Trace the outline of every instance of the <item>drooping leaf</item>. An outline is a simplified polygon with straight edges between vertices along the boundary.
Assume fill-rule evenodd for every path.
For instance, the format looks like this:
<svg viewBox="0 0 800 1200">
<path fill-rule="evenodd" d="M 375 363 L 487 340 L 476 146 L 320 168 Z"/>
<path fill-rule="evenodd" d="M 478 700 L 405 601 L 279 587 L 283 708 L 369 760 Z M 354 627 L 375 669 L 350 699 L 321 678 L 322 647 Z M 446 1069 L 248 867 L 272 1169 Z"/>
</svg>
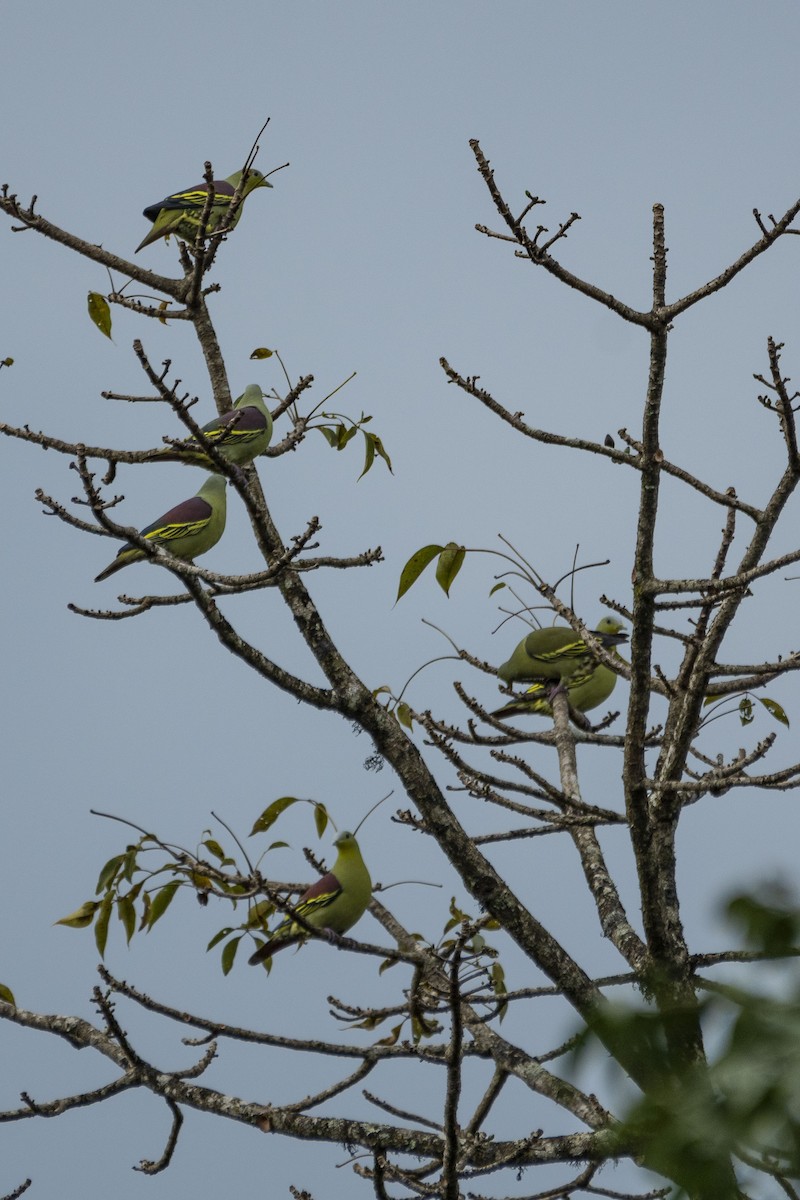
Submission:
<svg viewBox="0 0 800 1200">
<path fill-rule="evenodd" d="M 118 916 L 125 930 L 127 944 L 129 944 L 135 931 L 136 923 L 136 916 L 134 904 L 129 895 L 117 897 L 117 910 Z"/>
<path fill-rule="evenodd" d="M 216 946 L 221 940 L 232 932 L 232 927 L 226 927 L 218 931 L 218 932 L 209 942 L 207 946 L 207 952 Z"/>
<path fill-rule="evenodd" d="M 329 816 L 324 805 L 320 803 L 314 804 L 314 820 L 318 837 L 322 837 L 327 827 L 329 820 Z"/>
<path fill-rule="evenodd" d="M 172 901 L 180 885 L 180 881 L 174 881 L 165 885 L 152 895 L 147 922 L 147 928 L 151 929 L 154 925 L 163 915 Z"/>
<path fill-rule="evenodd" d="M 88 926 L 92 923 L 96 911 L 100 903 L 99 901 L 87 901 L 82 904 L 78 910 L 58 920 L 53 924 L 62 925 L 72 928 L 84 928 Z"/>
<path fill-rule="evenodd" d="M 96 889 L 96 895 L 104 892 L 113 882 L 120 868 L 124 863 L 126 855 L 118 855 L 113 857 L 105 864 L 100 873 Z"/>
<path fill-rule="evenodd" d="M 221 957 L 221 962 L 223 974 L 227 975 L 232 968 L 241 938 L 241 936 L 229 940 L 223 949 Z"/>
<path fill-rule="evenodd" d="M 444 550 L 443 546 L 435 544 L 430 544 L 416 551 L 408 560 L 401 573 L 396 602 L 408 591 L 430 562 Z"/>
<path fill-rule="evenodd" d="M 252 360 L 262 360 L 273 356 L 273 351 L 265 347 L 258 347 L 252 351 L 249 357 Z"/>
<path fill-rule="evenodd" d="M 90 318 L 100 331 L 111 340 L 111 332 L 112 324 L 110 308 L 104 296 L 98 293 L 89 291 L 88 296 L 88 310 Z"/>
<path fill-rule="evenodd" d="M 395 714 L 398 721 L 401 725 L 413 732 L 413 720 L 410 707 L 404 702 L 400 702 L 395 710 Z"/>
<path fill-rule="evenodd" d="M 12 991 L 4 984 L 0 983 L 0 1000 L 13 1006 L 16 1007 L 16 1002 Z"/>
<path fill-rule="evenodd" d="M 436 579 L 442 589 L 448 597 L 450 588 L 462 566 L 467 549 L 454 543 L 448 543 L 440 555 L 436 571 Z"/>
<path fill-rule="evenodd" d="M 498 591 L 508 586 L 502 581 L 495 584 L 490 591 L 489 596 L 494 595 Z"/>
<path fill-rule="evenodd" d="M 109 921 L 113 905 L 113 894 L 109 891 L 105 896 L 98 911 L 95 924 L 95 940 L 98 952 L 103 959 L 107 941 Z"/>
<path fill-rule="evenodd" d="M 391 473 L 393 473 L 390 459 L 379 436 L 371 432 L 361 429 L 365 440 L 365 463 L 359 479 L 363 478 L 370 469 L 373 464 L 374 460 L 376 454 L 385 461 Z"/>
</svg>

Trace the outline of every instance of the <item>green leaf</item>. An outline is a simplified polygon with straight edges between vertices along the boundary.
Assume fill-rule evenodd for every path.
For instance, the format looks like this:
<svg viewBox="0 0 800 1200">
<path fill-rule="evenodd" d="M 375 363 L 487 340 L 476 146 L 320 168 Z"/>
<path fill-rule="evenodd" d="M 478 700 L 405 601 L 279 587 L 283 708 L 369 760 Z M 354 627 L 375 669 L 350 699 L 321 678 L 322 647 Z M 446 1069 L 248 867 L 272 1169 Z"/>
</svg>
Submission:
<svg viewBox="0 0 800 1200">
<path fill-rule="evenodd" d="M 16 1007 L 16 1002 L 13 994 L 9 988 L 0 982 L 0 1000 L 13 1006 Z"/>
<path fill-rule="evenodd" d="M 773 700 L 765 697 L 756 697 L 762 705 L 777 721 L 789 727 L 790 723 L 782 706 Z"/>
<path fill-rule="evenodd" d="M 507 992 L 504 971 L 500 963 L 495 962 L 490 969 L 489 974 L 493 991 L 498 996 L 505 996 Z M 508 1001 L 502 1003 L 498 1009 L 498 1015 L 501 1023 L 508 1009 Z"/>
<path fill-rule="evenodd" d="M 272 916 L 275 911 L 275 904 L 270 900 L 264 899 L 251 906 L 248 915 L 246 924 L 248 928 L 256 928 L 263 929 L 267 920 Z"/>
<path fill-rule="evenodd" d="M 493 595 L 500 590 L 505 588 L 507 585 L 503 582 L 499 582 L 494 585 L 490 591 L 489 596 Z"/>
<path fill-rule="evenodd" d="M 440 555 L 436 571 L 436 579 L 442 589 L 448 597 L 450 588 L 462 566 L 466 552 L 466 548 L 451 542 L 444 549 Z"/>
<path fill-rule="evenodd" d="M 262 360 L 273 356 L 273 351 L 264 347 L 258 347 L 252 351 L 249 357 L 252 360 Z"/>
<path fill-rule="evenodd" d="M 387 465 L 389 470 L 393 475 L 393 470 L 390 458 L 386 451 L 381 439 L 378 435 L 373 435 L 375 452 Z M 372 418 L 366 418 L 367 420 Z"/>
<path fill-rule="evenodd" d="M 332 448 L 338 448 L 338 439 L 334 431 L 327 427 L 321 425 L 319 426 L 314 426 L 314 428 L 321 432 Z"/>
<path fill-rule="evenodd" d="M 225 852 L 219 843 L 215 840 L 210 838 L 202 842 L 202 845 L 216 858 L 221 861 L 225 859 Z"/>
<path fill-rule="evenodd" d="M 387 959 L 382 961 L 379 968 L 379 975 L 381 975 L 393 967 L 397 965 L 398 960 L 394 959 Z"/>
<path fill-rule="evenodd" d="M 327 827 L 329 821 L 329 817 L 326 809 L 324 805 L 317 802 L 314 806 L 314 819 L 318 837 L 322 837 Z"/>
<path fill-rule="evenodd" d="M 336 431 L 337 435 L 337 448 L 340 452 L 346 447 L 350 440 L 356 436 L 358 428 L 354 425 L 347 429 L 343 423 L 338 426 Z"/>
<path fill-rule="evenodd" d="M 365 476 L 373 464 L 375 453 L 375 437 L 370 431 L 362 430 L 365 441 L 365 462 L 361 473 L 358 478 L 359 480 Z"/>
<path fill-rule="evenodd" d="M 95 924 L 95 940 L 97 948 L 101 958 L 103 959 L 107 941 L 109 921 L 113 905 L 113 894 L 108 891 L 101 904 L 97 916 Z"/>
<path fill-rule="evenodd" d="M 241 938 L 241 936 L 230 940 L 223 949 L 221 959 L 223 974 L 227 975 L 232 968 Z"/>
<path fill-rule="evenodd" d="M 89 291 L 88 296 L 88 310 L 91 320 L 104 335 L 111 339 L 111 329 L 112 325 L 110 308 L 104 296 L 98 293 Z"/>
<path fill-rule="evenodd" d="M 272 802 L 262 813 L 254 824 L 249 836 L 252 836 L 258 833 L 267 831 L 284 811 L 293 805 L 299 802 L 297 797 L 284 796 Z"/>
<path fill-rule="evenodd" d="M 232 927 L 225 927 L 219 931 L 210 941 L 207 946 L 207 952 L 214 948 L 223 938 L 228 936 L 232 931 Z"/>
<path fill-rule="evenodd" d="M 117 855 L 109 860 L 101 870 L 96 888 L 96 894 L 99 894 L 109 888 L 114 881 L 120 868 L 124 863 L 126 855 Z"/>
<path fill-rule="evenodd" d="M 401 725 L 413 732 L 413 720 L 410 708 L 405 702 L 400 702 L 395 710 L 395 714 L 398 721 Z"/>
<path fill-rule="evenodd" d="M 136 923 L 136 916 L 134 904 L 129 895 L 117 897 L 117 910 L 118 916 L 123 924 L 126 934 L 127 945 L 129 944 L 135 931 Z"/>
<path fill-rule="evenodd" d="M 123 876 L 127 882 L 132 883 L 134 874 L 137 868 L 137 847 L 130 846 L 126 852 L 123 870 Z"/>
<path fill-rule="evenodd" d="M 0 368 L 5 367 L 11 367 L 14 363 L 14 359 L 10 356 L 0 360 Z"/>
<path fill-rule="evenodd" d="M 93 921 L 95 912 L 99 906 L 100 902 L 96 901 L 87 901 L 81 905 L 79 909 L 53 923 L 57 925 L 63 925 L 72 928 L 84 928 L 90 925 Z"/>
<path fill-rule="evenodd" d="M 408 591 L 430 562 L 442 552 L 444 547 L 434 544 L 430 544 L 416 551 L 406 563 L 401 573 L 396 603 Z"/>
<path fill-rule="evenodd" d="M 148 914 L 147 925 L 148 929 L 151 929 L 157 921 L 161 918 L 172 901 L 180 885 L 180 881 L 174 881 L 167 884 L 156 892 L 152 897 Z"/>
</svg>

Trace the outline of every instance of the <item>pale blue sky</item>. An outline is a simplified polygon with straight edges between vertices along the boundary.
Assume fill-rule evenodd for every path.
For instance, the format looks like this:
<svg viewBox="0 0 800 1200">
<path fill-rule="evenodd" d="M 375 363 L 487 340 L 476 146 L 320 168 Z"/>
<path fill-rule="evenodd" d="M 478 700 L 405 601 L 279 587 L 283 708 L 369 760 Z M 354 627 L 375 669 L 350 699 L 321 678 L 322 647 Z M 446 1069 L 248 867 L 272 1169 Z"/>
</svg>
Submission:
<svg viewBox="0 0 800 1200">
<path fill-rule="evenodd" d="M 277 346 L 293 375 L 315 374 L 315 400 L 357 371 L 335 403 L 340 412 L 369 412 L 395 463 L 394 478 L 380 464 L 359 484 L 360 449 L 334 456 L 320 438 L 259 472 L 286 541 L 319 513 L 323 553 L 353 553 L 381 543 L 386 566 L 311 582 L 330 630 L 370 684 L 396 687 L 445 646 L 419 619 L 430 618 L 476 653 L 499 663 L 515 635 L 494 636 L 493 560 L 469 561 L 448 602 L 427 577 L 394 609 L 398 573 L 411 551 L 432 540 L 493 547 L 502 532 L 549 578 L 567 571 L 576 541 L 585 560 L 611 558 L 611 566 L 580 581 L 579 605 L 592 620 L 602 591 L 628 601 L 636 490 L 634 475 L 521 440 L 444 380 L 439 355 L 539 426 L 595 438 L 638 424 L 646 380 L 647 338 L 474 232 L 475 222 L 499 225 L 467 144 L 478 136 L 508 199 L 521 208 L 525 188 L 549 200 L 543 221 L 554 227 L 574 209 L 583 217 L 559 252 L 564 264 L 634 305 L 648 307 L 652 203 L 666 205 L 670 300 L 712 277 L 756 238 L 752 209 L 780 214 L 800 193 L 796 154 L 798 6 L 794 3 L 408 2 L 163 4 L 84 0 L 68 7 L 31 0 L 2 10 L 0 180 L 69 230 L 128 255 L 146 232 L 143 206 L 200 178 L 207 157 L 221 177 L 236 169 L 266 115 L 260 169 L 291 161 L 270 192 L 257 192 L 220 258 L 214 313 L 233 385 L 282 386 L 275 359 L 252 365 L 253 346 Z M 0 476 L 5 574 L 2 638 L 5 826 L 0 862 L 0 975 L 26 1007 L 88 1015 L 96 953 L 92 938 L 51 924 L 89 895 L 99 866 L 126 842 L 122 828 L 89 816 L 92 805 L 122 814 L 179 841 L 193 842 L 217 810 L 241 832 L 270 800 L 289 792 L 323 799 L 341 825 L 353 824 L 394 781 L 361 769 L 372 747 L 338 719 L 304 711 L 246 674 L 189 611 L 161 612 L 121 624 L 87 623 L 65 607 L 111 602 L 117 586 L 91 582 L 115 548 L 42 517 L 33 489 L 74 496 L 78 479 L 56 455 L 4 441 Z M 129 447 L 155 446 L 172 428 L 169 414 L 102 401 L 100 391 L 143 389 L 130 342 L 141 336 L 155 363 L 168 356 L 187 389 L 208 395 L 200 354 L 187 329 L 152 327 L 117 311 L 112 345 L 87 320 L 86 291 L 107 289 L 103 271 L 2 221 L 3 303 L 0 351 L 16 364 L 0 373 L 0 418 L 71 438 Z M 161 1152 L 167 1116 L 149 1096 L 129 1096 L 98 1109 L 3 1130 L 1 1193 L 32 1173 L 35 1197 L 52 1195 L 68 1176 L 74 1196 L 206 1197 L 231 1189 L 284 1197 L 291 1181 L 322 1198 L 357 1194 L 342 1152 L 302 1149 L 190 1114 L 172 1170 L 152 1180 L 130 1173 L 130 1164 Z M 800 241 L 789 238 L 719 296 L 680 320 L 671 343 L 663 433 L 665 453 L 758 504 L 782 465 L 779 438 L 754 399 L 768 334 L 786 343 L 785 371 L 800 376 Z M 337 1038 L 324 996 L 359 994 L 348 960 L 319 946 L 281 963 L 270 979 L 240 968 L 225 980 L 203 946 L 220 923 L 186 903 L 183 914 L 126 952 L 115 929 L 107 957 L 111 969 L 169 1002 L 236 1022 L 294 1030 L 299 991 L 311 992 L 306 1029 Z M 725 888 L 795 864 L 796 800 L 729 797 L 688 813 L 682 831 L 687 927 L 701 950 L 721 935 L 712 915 Z M 498 850 L 495 860 L 590 972 L 610 966 L 569 848 L 549 839 Z M 103 1071 L 65 1048 L 0 1027 L 4 1109 L 23 1088 L 44 1098 L 101 1080 Z M 666 484 L 656 563 L 663 575 L 707 571 L 722 516 Z M 731 658 L 774 657 L 795 647 L 796 585 L 777 580 L 759 589 L 730 645 Z M 432 849 L 390 823 L 386 804 L 361 837 L 375 879 L 442 876 Z M 318 678 L 274 596 L 229 605 L 240 628 L 291 669 Z M 200 484 L 179 468 L 119 471 L 126 519 L 141 526 Z M 267 1057 L 228 1048 L 207 1081 L 255 1099 L 280 1099 Z M 492 684 L 448 663 L 423 672 L 408 695 L 413 705 L 459 716 L 449 681 L 460 677 L 492 704 Z M 442 894 L 402 888 L 388 894 L 400 917 L 435 938 L 457 882 L 447 873 Z M 233 504 L 226 536 L 206 561 L 219 570 L 256 566 L 244 514 Z M 618 765 L 588 757 L 587 798 L 615 805 Z M 777 683 L 771 691 L 796 718 L 775 753 L 776 767 L 796 757 L 797 685 Z M 149 1021 L 140 1036 L 167 1067 L 191 1058 Z M 284 872 L 297 875 L 309 821 L 287 820 Z M 749 745 L 772 728 L 761 719 L 754 734 L 729 723 L 719 747 Z M 149 591 L 156 572 L 141 566 L 123 576 L 125 591 Z M 176 251 L 159 242 L 140 257 L 168 272 Z M 796 548 L 796 501 L 775 546 Z M 536 974 L 509 954 L 511 984 L 535 982 Z M 610 860 L 629 870 L 622 838 L 606 838 Z M 493 825 L 466 800 L 455 799 L 464 821 Z M 352 968 L 371 996 L 375 985 L 371 963 Z"/>
</svg>

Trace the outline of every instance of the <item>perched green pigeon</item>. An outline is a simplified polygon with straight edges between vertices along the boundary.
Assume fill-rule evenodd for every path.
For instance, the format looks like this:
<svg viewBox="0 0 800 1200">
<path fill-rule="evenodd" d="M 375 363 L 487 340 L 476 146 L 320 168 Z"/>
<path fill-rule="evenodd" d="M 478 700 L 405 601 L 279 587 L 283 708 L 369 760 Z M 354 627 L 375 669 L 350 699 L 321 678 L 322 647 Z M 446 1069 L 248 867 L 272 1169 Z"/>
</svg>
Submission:
<svg viewBox="0 0 800 1200">
<path fill-rule="evenodd" d="M 315 930 L 344 934 L 356 924 L 368 907 L 372 890 L 372 883 L 354 834 L 342 831 L 334 843 L 338 850 L 338 855 L 331 871 L 310 886 L 293 906 L 296 913 Z M 305 940 L 309 934 L 291 916 L 287 916 L 269 935 L 267 941 L 248 959 L 251 965 L 262 963 L 280 950 Z"/>
<path fill-rule="evenodd" d="M 204 182 L 173 194 L 143 210 L 143 215 L 153 222 L 152 228 L 136 249 L 135 253 L 159 239 L 174 234 L 188 242 L 195 242 L 208 192 L 208 185 Z M 206 229 L 207 234 L 228 225 L 228 208 L 242 178 L 243 171 L 239 170 L 225 180 L 213 181 L 214 195 Z M 256 188 L 273 187 L 260 171 L 250 168 L 242 190 L 241 202 L 229 223 L 232 230 L 238 222 L 247 196 Z"/>
<path fill-rule="evenodd" d="M 593 662 L 587 658 L 562 686 L 565 686 L 570 708 L 584 713 L 602 704 L 612 693 L 617 681 L 617 675 L 603 664 Z M 543 680 L 532 685 L 522 694 L 491 714 L 496 718 L 533 714 L 552 717 L 553 713 L 550 701 L 554 689 L 552 683 Z"/>
<path fill-rule="evenodd" d="M 509 660 L 498 668 L 497 674 L 503 682 L 537 682 L 543 679 L 567 681 L 576 670 L 584 665 L 591 653 L 586 643 L 568 626 L 553 626 L 532 631 L 518 644 Z M 607 616 L 601 619 L 593 633 L 604 647 L 608 648 L 628 640 L 622 624 L 615 617 Z"/>
<path fill-rule="evenodd" d="M 196 495 L 178 504 L 150 525 L 140 531 L 144 538 L 167 549 L 178 558 L 190 561 L 211 549 L 222 537 L 226 519 L 226 479 L 220 475 L 210 475 Z M 137 545 L 126 543 L 118 552 L 114 560 L 95 579 L 95 583 L 104 580 L 129 564 L 146 559 L 147 553 Z"/>
<path fill-rule="evenodd" d="M 273 423 L 270 411 L 264 400 L 261 386 L 253 384 L 247 386 L 230 411 L 216 417 L 202 427 L 203 435 L 215 445 L 226 462 L 238 466 L 246 465 L 262 454 L 269 444 L 273 429 Z M 217 466 L 197 440 L 191 438 L 181 447 L 166 447 L 149 455 L 150 460 L 180 462 L 217 472 Z"/>
</svg>

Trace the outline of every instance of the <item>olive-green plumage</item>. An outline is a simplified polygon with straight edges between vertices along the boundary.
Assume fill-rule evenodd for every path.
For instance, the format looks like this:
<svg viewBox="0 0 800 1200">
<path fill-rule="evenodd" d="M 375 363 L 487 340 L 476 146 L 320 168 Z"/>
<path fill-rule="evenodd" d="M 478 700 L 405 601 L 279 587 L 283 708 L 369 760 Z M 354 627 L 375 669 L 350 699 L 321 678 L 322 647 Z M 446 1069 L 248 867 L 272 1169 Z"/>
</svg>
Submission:
<svg viewBox="0 0 800 1200">
<path fill-rule="evenodd" d="M 233 409 L 211 420 L 202 427 L 203 436 L 214 445 L 226 462 L 238 466 L 244 466 L 262 454 L 269 444 L 273 430 L 272 416 L 259 385 L 248 385 L 235 402 Z M 190 438 L 182 446 L 171 446 L 149 454 L 149 460 L 178 462 L 216 472 L 218 467 L 198 440 Z"/>
<path fill-rule="evenodd" d="M 583 666 L 577 669 L 562 686 L 566 688 L 567 697 L 571 708 L 583 714 L 603 703 L 613 692 L 618 676 L 604 665 L 586 659 Z M 553 713 L 550 701 L 554 688 L 553 682 L 540 681 L 532 685 L 520 696 L 491 714 L 497 718 L 533 714 L 552 717 Z"/>
<path fill-rule="evenodd" d="M 165 548 L 178 558 L 190 561 L 211 549 L 220 539 L 224 531 L 226 518 L 226 479 L 219 475 L 210 475 L 196 495 L 180 503 L 150 525 L 141 530 L 141 536 L 154 544 Z M 119 551 L 115 559 L 95 578 L 95 582 L 102 581 L 131 563 L 143 560 L 148 556 L 142 548 L 127 542 Z"/>
<path fill-rule="evenodd" d="M 553 626 L 531 632 L 518 644 L 509 660 L 498 668 L 497 674 L 503 682 L 537 682 L 543 679 L 567 681 L 573 673 L 584 665 L 591 652 L 586 643 L 568 626 Z M 602 618 L 593 632 L 599 641 L 608 648 L 627 640 L 622 624 L 615 618 L 607 616 Z"/>
<path fill-rule="evenodd" d="M 145 209 L 143 215 L 153 222 L 152 228 L 136 249 L 135 253 L 159 239 L 174 234 L 188 242 L 195 242 L 208 194 L 208 185 L 204 182 L 173 194 Z M 239 170 L 225 180 L 213 181 L 214 195 L 205 231 L 209 234 L 220 228 L 234 228 L 239 220 L 247 197 L 254 189 L 272 186 L 260 171 L 250 168 L 243 186 L 241 200 L 235 213 L 229 219 L 228 212 L 230 203 L 245 172 Z"/>
<path fill-rule="evenodd" d="M 369 905 L 372 889 L 371 879 L 354 834 L 342 831 L 334 843 L 338 849 L 338 855 L 331 871 L 322 877 L 303 894 L 293 907 L 296 913 L 313 929 L 341 934 L 348 932 L 359 920 Z M 309 934 L 291 916 L 287 916 L 270 934 L 267 941 L 249 959 L 250 964 L 256 965 L 270 958 L 281 949 L 305 941 Z"/>
</svg>

